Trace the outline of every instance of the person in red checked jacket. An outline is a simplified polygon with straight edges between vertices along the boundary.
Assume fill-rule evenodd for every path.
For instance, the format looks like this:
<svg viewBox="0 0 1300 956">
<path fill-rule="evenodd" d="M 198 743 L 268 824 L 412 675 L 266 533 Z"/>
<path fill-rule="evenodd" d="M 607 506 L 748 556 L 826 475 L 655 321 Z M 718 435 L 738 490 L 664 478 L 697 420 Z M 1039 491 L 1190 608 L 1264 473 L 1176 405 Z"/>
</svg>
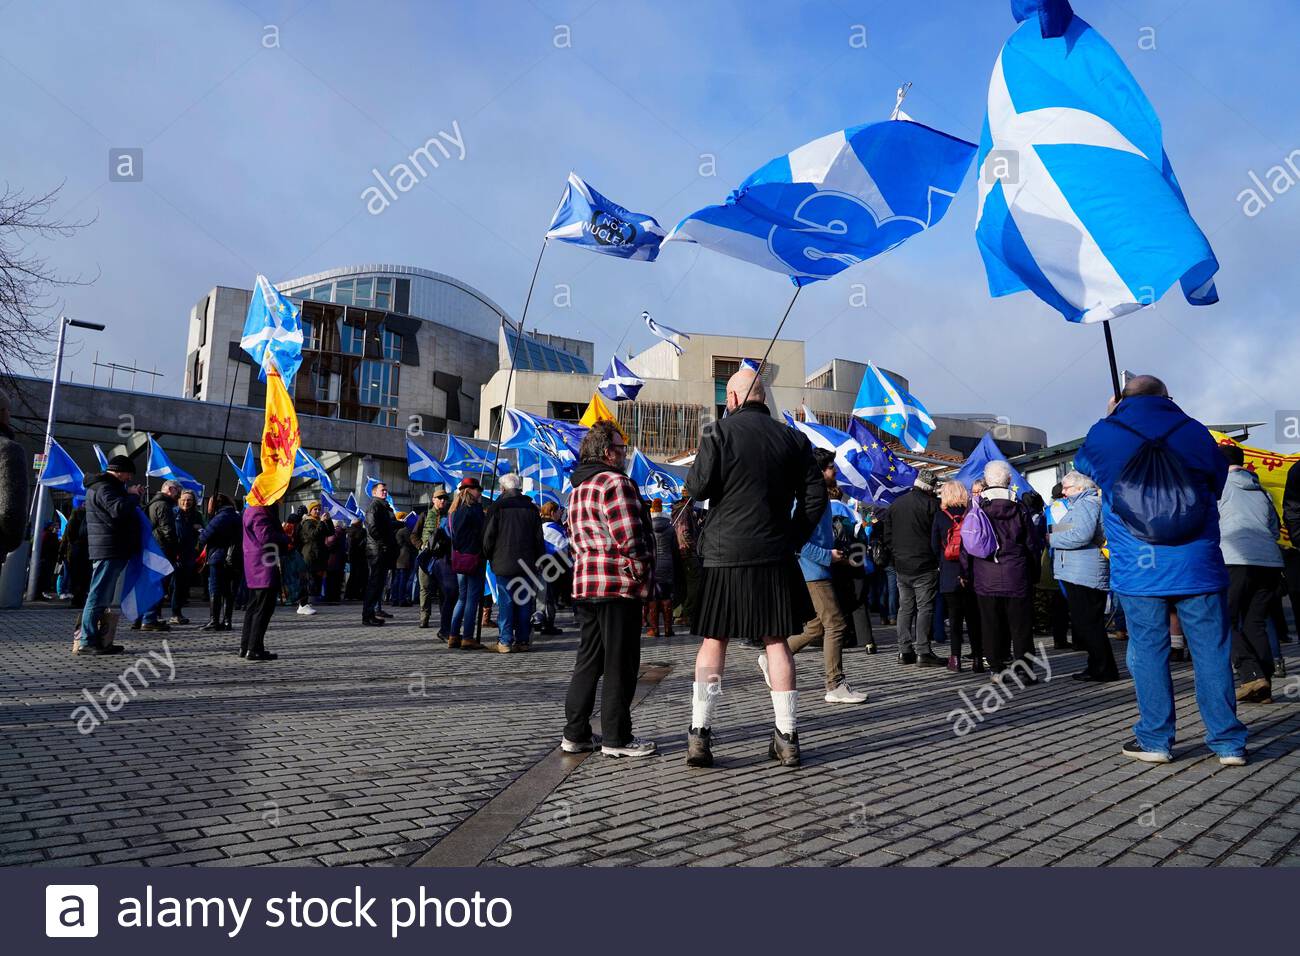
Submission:
<svg viewBox="0 0 1300 956">
<path fill-rule="evenodd" d="M 653 579 L 654 541 L 648 514 L 634 482 L 625 473 L 626 439 L 610 422 L 600 421 L 592 426 L 579 447 L 579 461 L 571 478 L 573 490 L 568 507 L 571 551 L 575 561 L 573 591 L 581 637 L 575 667 L 566 698 L 566 722 L 561 749 L 570 753 L 593 751 L 599 744 L 603 755 L 619 757 L 645 757 L 655 753 L 656 744 L 632 736 L 630 710 L 639 668 L 641 608 L 650 593 Z M 590 723 L 598 681 L 603 677 L 602 715 L 603 742 L 592 735 Z"/>
</svg>

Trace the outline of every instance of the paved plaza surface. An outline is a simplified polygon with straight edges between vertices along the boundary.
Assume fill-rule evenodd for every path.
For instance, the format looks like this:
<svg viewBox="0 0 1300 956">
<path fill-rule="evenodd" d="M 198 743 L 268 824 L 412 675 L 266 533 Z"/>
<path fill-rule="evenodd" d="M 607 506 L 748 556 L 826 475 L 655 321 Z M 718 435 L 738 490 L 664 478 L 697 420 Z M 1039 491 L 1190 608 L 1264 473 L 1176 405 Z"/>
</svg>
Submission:
<svg viewBox="0 0 1300 956">
<path fill-rule="evenodd" d="M 820 650 L 800 653 L 802 769 L 781 768 L 765 758 L 772 710 L 751 648 L 732 646 L 715 731 L 716 768 L 696 771 L 683 764 L 695 639 L 646 638 L 634 722 L 638 735 L 659 741 L 661 756 L 639 761 L 559 754 L 563 699 L 577 643 L 571 617 L 561 615 L 564 635 L 537 639 L 529 655 L 451 651 L 414 625 L 415 609 L 395 609 L 397 621 L 380 630 L 361 627 L 359 606 L 338 606 L 307 618 L 279 608 L 267 638 L 277 662 L 251 665 L 237 658 L 238 633 L 202 633 L 195 624 L 163 634 L 119 633 L 126 655 L 78 659 L 69 654 L 74 612 L 57 607 L 0 612 L 0 865 L 448 865 L 559 866 L 1300 865 L 1300 679 L 1275 681 L 1275 704 L 1241 707 L 1251 732 L 1249 766 L 1223 769 L 1202 744 L 1189 664 L 1173 664 L 1180 730 L 1175 763 L 1149 767 L 1119 756 L 1135 715 L 1131 683 L 1078 684 L 1067 677 L 1083 663 L 1081 653 L 1050 651 L 1052 680 L 1016 693 L 962 735 L 954 711 L 980 705 L 987 676 L 903 667 L 894 660 L 892 628 L 876 628 L 881 654 L 845 651 L 848 679 L 871 696 L 860 707 L 822 703 Z M 1286 646 L 1292 671 L 1300 673 L 1296 644 Z"/>
</svg>

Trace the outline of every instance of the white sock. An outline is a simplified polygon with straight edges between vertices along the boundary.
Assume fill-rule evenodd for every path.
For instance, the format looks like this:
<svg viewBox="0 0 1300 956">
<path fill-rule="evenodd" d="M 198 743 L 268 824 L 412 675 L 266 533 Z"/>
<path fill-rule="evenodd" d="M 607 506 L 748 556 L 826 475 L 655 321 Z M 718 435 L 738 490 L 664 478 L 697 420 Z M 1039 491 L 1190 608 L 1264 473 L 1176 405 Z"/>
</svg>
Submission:
<svg viewBox="0 0 1300 956">
<path fill-rule="evenodd" d="M 692 687 L 692 711 L 691 726 L 696 728 L 707 729 L 711 726 L 713 717 L 721 692 L 721 680 L 707 683 L 693 682 Z"/>
<path fill-rule="evenodd" d="M 797 721 L 797 708 L 798 690 L 790 691 L 770 691 L 777 729 L 788 736 L 795 732 Z"/>
</svg>

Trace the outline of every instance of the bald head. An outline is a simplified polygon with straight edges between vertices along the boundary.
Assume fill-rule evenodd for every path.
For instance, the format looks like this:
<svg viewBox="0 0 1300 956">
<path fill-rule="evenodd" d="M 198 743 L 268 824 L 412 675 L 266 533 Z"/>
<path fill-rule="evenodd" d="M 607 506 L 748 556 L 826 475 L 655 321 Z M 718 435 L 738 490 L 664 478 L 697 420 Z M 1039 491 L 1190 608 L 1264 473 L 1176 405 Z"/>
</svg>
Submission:
<svg viewBox="0 0 1300 956">
<path fill-rule="evenodd" d="M 755 370 L 748 368 L 742 368 L 732 375 L 728 381 L 726 389 L 726 404 L 728 411 L 734 411 L 746 401 L 766 401 L 765 388 L 761 378 Z"/>
<path fill-rule="evenodd" d="M 1168 391 L 1166 385 L 1157 377 L 1150 375 L 1136 375 L 1128 380 L 1122 391 L 1122 397 L 1147 396 L 1153 396 L 1168 397 Z"/>
</svg>

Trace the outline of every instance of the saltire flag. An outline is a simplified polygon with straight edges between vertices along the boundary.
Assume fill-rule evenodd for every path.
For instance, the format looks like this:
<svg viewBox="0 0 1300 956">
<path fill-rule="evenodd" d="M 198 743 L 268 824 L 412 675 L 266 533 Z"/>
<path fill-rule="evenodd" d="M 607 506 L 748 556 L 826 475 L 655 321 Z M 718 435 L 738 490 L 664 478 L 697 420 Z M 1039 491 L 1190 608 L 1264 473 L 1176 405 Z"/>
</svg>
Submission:
<svg viewBox="0 0 1300 956">
<path fill-rule="evenodd" d="M 559 459 L 568 470 L 576 462 L 581 442 L 587 431 L 585 427 L 574 423 L 537 416 L 515 409 L 506 409 L 506 428 L 508 433 L 499 446 L 503 449 L 519 449 L 528 448 L 548 454 Z"/>
<path fill-rule="evenodd" d="M 51 439 L 46 459 L 38 480 L 39 484 L 50 489 L 69 493 L 76 499 L 85 497 L 84 474 L 72 458 L 55 440 Z"/>
<path fill-rule="evenodd" d="M 628 475 L 637 486 L 642 497 L 670 502 L 674 502 L 682 497 L 682 483 L 678 478 L 655 464 L 637 448 L 633 450 L 629 463 Z"/>
<path fill-rule="evenodd" d="M 917 469 L 897 457 L 891 449 L 881 443 L 877 437 L 870 432 L 866 425 L 857 419 L 852 419 L 850 423 L 850 435 L 861 445 L 862 453 L 857 460 L 866 477 L 871 500 L 878 504 L 887 505 L 912 487 L 918 475 Z"/>
<path fill-rule="evenodd" d="M 322 492 L 321 497 L 322 502 L 331 520 L 342 520 L 350 524 L 353 520 L 363 520 L 363 515 L 357 510 L 348 506 L 355 501 L 351 497 L 348 504 L 341 503 L 329 492 Z"/>
<path fill-rule="evenodd" d="M 599 392 L 593 392 L 590 402 L 579 421 L 580 424 L 589 428 L 599 421 L 610 421 L 622 437 L 627 441 L 627 435 L 619 423 L 617 417 L 604 401 Z"/>
<path fill-rule="evenodd" d="M 308 454 L 299 447 L 296 452 L 293 473 L 293 477 L 302 477 L 313 478 L 319 482 L 323 491 L 333 493 L 334 485 L 327 471 L 318 460 Z"/>
<path fill-rule="evenodd" d="M 1008 462 L 1007 458 L 997 445 L 991 432 L 986 432 L 983 437 L 962 466 L 951 478 L 959 481 L 969 490 L 974 481 L 983 478 L 985 466 L 991 461 Z M 1012 485 L 1021 497 L 1034 489 L 1019 471 L 1012 467 Z"/>
<path fill-rule="evenodd" d="M 546 453 L 527 448 L 517 450 L 518 473 L 522 481 L 523 491 L 528 492 L 542 488 L 550 488 L 558 490 L 562 487 L 564 469 L 562 463 L 556 458 Z"/>
<path fill-rule="evenodd" d="M 369 498 L 373 498 L 376 487 L 381 484 L 388 484 L 384 479 L 372 476 L 367 476 L 364 491 L 364 495 Z"/>
<path fill-rule="evenodd" d="M 571 172 L 561 201 L 555 212 L 545 237 L 584 247 L 596 252 L 632 260 L 652 261 L 657 257 L 665 232 L 654 218 L 642 213 L 633 213 L 604 197 L 576 174 Z"/>
<path fill-rule="evenodd" d="M 760 360 L 749 358 L 742 358 L 740 361 L 739 369 L 744 370 L 750 370 L 756 372 L 761 372 L 762 364 Z"/>
<path fill-rule="evenodd" d="M 152 525 L 143 509 L 136 507 L 140 547 L 138 551 L 128 562 L 123 573 L 121 607 L 123 617 L 127 620 L 138 620 L 162 599 L 164 592 L 163 579 L 174 570 L 153 533 Z"/>
<path fill-rule="evenodd" d="M 910 451 L 919 452 L 924 450 L 935 424 L 922 403 L 869 361 L 855 403 L 853 415 L 869 422 L 882 430 L 898 437 Z"/>
<path fill-rule="evenodd" d="M 406 441 L 406 447 L 408 466 L 408 477 L 411 481 L 427 483 L 441 483 L 448 490 L 454 489 L 458 481 L 457 477 L 408 437 Z"/>
<path fill-rule="evenodd" d="M 802 407 L 805 421 L 811 424 L 820 424 L 819 420 L 809 407 L 805 403 Z"/>
<path fill-rule="evenodd" d="M 58 520 L 57 536 L 59 540 L 62 540 L 65 534 L 69 522 L 66 516 L 60 511 L 55 511 L 55 515 Z"/>
<path fill-rule="evenodd" d="M 837 130 L 769 162 L 748 177 L 723 205 L 708 206 L 685 217 L 664 241 L 688 241 L 789 276 L 796 285 L 826 279 L 855 264 L 892 249 L 910 237 L 935 225 L 945 215 L 977 149 L 975 145 L 909 120 L 895 119 Z"/>
<path fill-rule="evenodd" d="M 345 505 L 348 510 L 358 517 L 364 517 L 364 514 L 360 508 L 354 492 L 350 492 Z"/>
<path fill-rule="evenodd" d="M 149 446 L 149 453 L 146 471 L 147 477 L 156 477 L 176 481 L 185 488 L 201 494 L 203 487 L 201 483 L 193 476 L 173 465 L 165 452 L 151 434 L 148 438 Z"/>
<path fill-rule="evenodd" d="M 996 297 L 1029 290 L 1072 322 L 1101 322 L 1151 305 L 1177 281 L 1191 305 L 1207 305 L 1219 301 L 1213 280 L 1219 266 L 1207 239 L 1196 224 L 1164 150 L 1160 122 L 1150 102 L 1115 50 L 1063 0 L 1013 0 L 1013 15 L 1024 22 L 1005 44 L 993 68 L 979 152 L 979 189 L 976 237 L 983 258 L 991 295 Z"/>
<path fill-rule="evenodd" d="M 253 452 L 251 442 L 247 443 L 242 465 L 237 464 L 228 454 L 227 458 L 235 472 L 240 485 L 246 492 L 250 491 L 257 473 L 257 462 Z"/>
<path fill-rule="evenodd" d="M 301 364 L 304 339 L 299 310 L 292 302 L 272 286 L 265 276 L 259 274 L 256 280 L 240 343 L 242 349 L 250 354 L 261 370 L 260 380 L 266 382 L 271 369 L 278 369 L 287 386 L 291 385 Z"/>
<path fill-rule="evenodd" d="M 653 319 L 648 311 L 643 311 L 642 317 L 647 328 L 651 333 L 674 348 L 678 356 L 683 355 L 684 349 L 674 340 L 669 336 L 678 336 L 689 341 L 690 335 L 668 326 L 662 324 Z"/>
<path fill-rule="evenodd" d="M 806 436 L 814 447 L 831 451 L 835 456 L 837 482 L 845 493 L 858 500 L 871 500 L 872 484 L 867 475 L 868 469 L 861 460 L 862 449 L 860 443 L 849 434 L 829 426 L 798 421 L 788 410 L 783 415 L 788 425 Z"/>
<path fill-rule="evenodd" d="M 246 498 L 248 504 L 258 506 L 273 504 L 285 494 L 290 483 L 301 439 L 295 410 L 286 387 L 286 383 L 278 368 L 272 368 L 267 376 L 266 402 L 264 418 L 264 428 L 260 448 L 260 472 L 255 478 Z"/>
<path fill-rule="evenodd" d="M 645 382 L 633 373 L 616 355 L 611 358 L 610 364 L 598 386 L 598 390 L 603 396 L 612 401 L 634 401 Z"/>
<path fill-rule="evenodd" d="M 94 444 L 92 447 L 101 471 L 107 471 L 108 467 L 108 458 L 102 449 L 98 444 Z"/>
</svg>

